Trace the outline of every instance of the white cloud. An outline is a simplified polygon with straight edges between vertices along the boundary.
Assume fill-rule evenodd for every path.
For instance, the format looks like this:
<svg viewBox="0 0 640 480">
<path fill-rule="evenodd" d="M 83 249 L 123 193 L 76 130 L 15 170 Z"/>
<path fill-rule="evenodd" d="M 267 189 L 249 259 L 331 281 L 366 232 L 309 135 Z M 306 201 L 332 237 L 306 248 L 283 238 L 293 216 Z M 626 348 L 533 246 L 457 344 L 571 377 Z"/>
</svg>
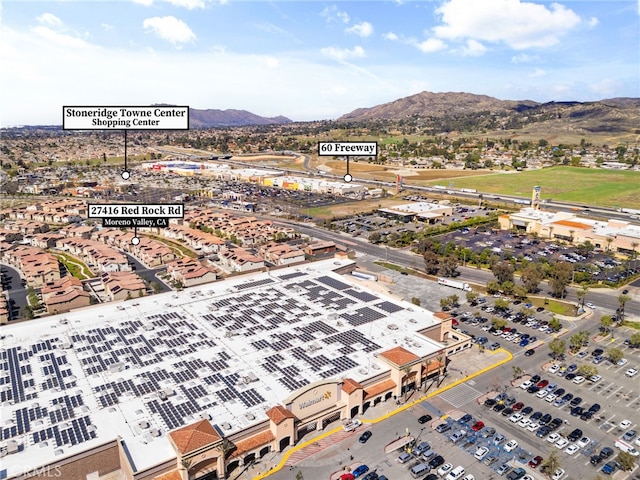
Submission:
<svg viewBox="0 0 640 480">
<path fill-rule="evenodd" d="M 480 56 L 484 54 L 488 49 L 481 43 L 474 39 L 468 39 L 462 51 L 463 54 L 469 56 Z"/>
<path fill-rule="evenodd" d="M 266 56 L 268 57 L 263 57 L 262 60 L 267 68 L 272 69 L 278 68 L 280 64 L 280 62 L 274 57 Z"/>
<path fill-rule="evenodd" d="M 326 89 L 322 90 L 321 94 L 325 96 L 329 96 L 334 97 L 338 96 L 340 97 L 344 96 L 348 93 L 348 89 L 345 87 L 341 85 L 334 85 Z"/>
<path fill-rule="evenodd" d="M 587 23 L 589 27 L 594 27 L 598 25 L 599 23 L 599 21 L 597 17 L 591 17 L 588 21 Z"/>
<path fill-rule="evenodd" d="M 349 15 L 345 12 L 338 9 L 339 8 L 335 5 L 330 6 L 326 6 L 320 14 L 320 16 L 324 17 L 327 22 L 330 22 L 338 20 L 344 23 L 349 23 L 350 19 Z"/>
<path fill-rule="evenodd" d="M 616 91 L 619 86 L 617 81 L 608 78 L 600 80 L 599 82 L 590 84 L 589 87 L 590 91 L 594 92 L 602 98 L 605 98 L 614 96 Z"/>
<path fill-rule="evenodd" d="M 139 4 L 145 6 L 150 6 L 152 5 L 154 0 L 130 0 L 134 3 Z"/>
<path fill-rule="evenodd" d="M 534 78 L 545 76 L 546 75 L 546 71 L 540 68 L 535 68 L 533 72 L 528 76 Z"/>
<path fill-rule="evenodd" d="M 165 0 L 175 6 L 182 7 L 190 10 L 198 8 L 204 8 L 205 4 L 204 0 Z"/>
<path fill-rule="evenodd" d="M 61 19 L 54 15 L 50 13 L 44 13 L 37 17 L 38 23 L 52 27 L 62 27 L 63 23 Z"/>
<path fill-rule="evenodd" d="M 369 37 L 373 32 L 373 26 L 368 22 L 364 21 L 354 25 L 344 30 L 347 33 L 352 33 L 357 35 L 361 37 Z"/>
<path fill-rule="evenodd" d="M 188 25 L 178 18 L 171 16 L 167 16 L 165 17 L 153 17 L 144 20 L 143 25 L 144 29 L 155 34 L 159 37 L 170 42 L 178 47 L 182 44 L 194 41 L 197 38 Z"/>
<path fill-rule="evenodd" d="M 392 32 L 388 32 L 384 34 L 383 33 L 382 38 L 383 38 L 390 41 L 395 41 L 399 40 L 399 39 L 398 35 Z"/>
<path fill-rule="evenodd" d="M 105 31 L 110 31 L 114 29 L 115 27 L 113 25 L 105 23 L 102 23 L 101 26 Z"/>
<path fill-rule="evenodd" d="M 273 24 L 268 22 L 263 22 L 255 24 L 255 25 L 257 29 L 270 33 L 280 33 L 278 34 L 286 33 L 284 29 Z"/>
<path fill-rule="evenodd" d="M 343 61 L 354 58 L 363 58 L 366 56 L 365 51 L 361 46 L 356 46 L 350 50 L 346 48 L 326 47 L 321 49 L 321 53 L 329 57 L 339 61 Z"/>
<path fill-rule="evenodd" d="M 553 3 L 549 6 L 518 0 L 485 0 L 481 1 L 457 0 L 449 0 L 435 10 L 442 18 L 442 25 L 436 26 L 433 30 L 436 36 L 443 39 L 459 40 L 471 38 L 488 42 L 505 43 L 516 50 L 538 47 L 548 47 L 558 43 L 560 37 L 578 25 L 581 21 L 580 17 L 573 11 L 557 3 Z"/>
<path fill-rule="evenodd" d="M 83 39 L 58 31 L 54 31 L 53 29 L 43 26 L 36 26 L 31 29 L 31 31 L 41 38 L 56 45 L 72 48 L 87 48 L 91 46 Z"/>
<path fill-rule="evenodd" d="M 440 39 L 436 38 L 431 38 L 421 42 L 411 39 L 407 42 L 411 45 L 417 48 L 424 53 L 432 53 L 446 49 L 447 45 Z"/>
<path fill-rule="evenodd" d="M 540 57 L 537 55 L 531 55 L 523 52 L 516 55 L 511 58 L 511 62 L 516 64 L 521 63 L 527 63 L 536 62 L 540 61 Z"/>
</svg>

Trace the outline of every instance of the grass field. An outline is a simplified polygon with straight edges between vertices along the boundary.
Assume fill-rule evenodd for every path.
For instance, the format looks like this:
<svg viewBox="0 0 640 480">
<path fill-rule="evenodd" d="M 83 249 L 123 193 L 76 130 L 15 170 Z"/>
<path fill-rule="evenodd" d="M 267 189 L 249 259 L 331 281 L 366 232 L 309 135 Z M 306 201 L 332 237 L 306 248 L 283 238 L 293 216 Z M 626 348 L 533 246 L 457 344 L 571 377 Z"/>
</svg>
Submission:
<svg viewBox="0 0 640 480">
<path fill-rule="evenodd" d="M 580 203 L 596 206 L 640 208 L 640 172 L 594 169 L 571 167 L 555 167 L 540 170 L 506 174 L 485 175 L 472 178 L 460 178 L 455 180 L 454 188 L 472 188 L 484 192 L 498 194 L 515 195 L 529 197 L 534 186 L 538 185 L 542 187 L 541 198 Z M 432 181 L 430 185 L 436 185 L 438 181 Z"/>
<path fill-rule="evenodd" d="M 301 209 L 301 213 L 307 214 L 316 218 L 327 219 L 334 217 L 341 217 L 351 215 L 362 212 L 369 212 L 378 208 L 382 208 L 401 204 L 405 204 L 408 202 L 401 199 L 396 199 L 386 198 L 344 203 L 340 204 L 318 207 L 314 207 L 307 209 Z"/>
</svg>

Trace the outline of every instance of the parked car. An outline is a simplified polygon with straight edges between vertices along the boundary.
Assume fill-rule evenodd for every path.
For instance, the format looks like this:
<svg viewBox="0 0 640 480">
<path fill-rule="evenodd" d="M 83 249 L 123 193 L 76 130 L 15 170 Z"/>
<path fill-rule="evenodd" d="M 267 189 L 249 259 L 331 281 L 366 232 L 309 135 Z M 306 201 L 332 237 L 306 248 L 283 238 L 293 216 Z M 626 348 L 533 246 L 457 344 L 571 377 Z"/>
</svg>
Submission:
<svg viewBox="0 0 640 480">
<path fill-rule="evenodd" d="M 353 476 L 356 478 L 361 476 L 368 472 L 369 468 L 367 465 L 363 464 L 355 468 L 352 472 Z"/>
<path fill-rule="evenodd" d="M 514 450 L 518 447 L 518 443 L 516 440 L 512 439 L 504 445 L 504 451 L 508 453 L 513 451 Z"/>
<path fill-rule="evenodd" d="M 528 462 L 529 467 L 534 468 L 536 468 L 542 463 L 543 459 L 544 458 L 539 455 L 537 455 Z"/>
</svg>

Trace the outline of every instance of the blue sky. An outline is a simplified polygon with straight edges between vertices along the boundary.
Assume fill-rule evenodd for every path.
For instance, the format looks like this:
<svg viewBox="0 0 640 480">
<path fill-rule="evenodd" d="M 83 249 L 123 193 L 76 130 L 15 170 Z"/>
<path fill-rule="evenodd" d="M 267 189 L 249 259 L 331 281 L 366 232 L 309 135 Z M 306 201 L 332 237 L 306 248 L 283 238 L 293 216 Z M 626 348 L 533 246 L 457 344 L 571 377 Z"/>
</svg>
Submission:
<svg viewBox="0 0 640 480">
<path fill-rule="evenodd" d="M 614 97 L 640 97 L 640 0 L 573 1 L 547 2 L 519 0 L 359 1 L 298 1 L 188 0 L 50 1 L 6 0 L 1 4 L 0 49 L 0 124 L 60 124 L 62 105 L 142 105 L 168 103 L 198 108 L 245 109 L 264 116 L 284 115 L 299 121 L 334 118 L 360 107 L 368 107 L 424 91 L 462 91 L 515 100 L 595 100 Z"/>
</svg>

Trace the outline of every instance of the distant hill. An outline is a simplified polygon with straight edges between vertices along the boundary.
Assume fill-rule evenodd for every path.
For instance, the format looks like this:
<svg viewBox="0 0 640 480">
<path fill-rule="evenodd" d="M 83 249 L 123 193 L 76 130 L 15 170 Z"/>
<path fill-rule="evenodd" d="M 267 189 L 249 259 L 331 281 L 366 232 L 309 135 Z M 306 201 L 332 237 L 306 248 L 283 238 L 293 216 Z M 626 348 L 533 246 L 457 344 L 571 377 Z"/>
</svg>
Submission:
<svg viewBox="0 0 640 480">
<path fill-rule="evenodd" d="M 262 125 L 283 124 L 293 122 L 284 116 L 270 117 L 263 117 L 244 110 L 229 109 L 225 110 L 210 109 L 202 110 L 190 108 L 190 128 L 230 127 L 235 126 Z"/>
<path fill-rule="evenodd" d="M 475 131 L 526 130 L 547 132 L 563 130 L 585 135 L 597 133 L 620 134 L 640 134 L 640 98 L 616 98 L 590 102 L 556 102 L 540 103 L 529 100 L 516 101 L 508 100 L 501 100 L 488 96 L 454 92 L 441 93 L 423 92 L 383 104 L 367 108 L 359 108 L 340 117 L 337 121 L 348 122 L 360 122 L 378 120 L 395 122 L 403 120 L 442 131 Z"/>
</svg>

